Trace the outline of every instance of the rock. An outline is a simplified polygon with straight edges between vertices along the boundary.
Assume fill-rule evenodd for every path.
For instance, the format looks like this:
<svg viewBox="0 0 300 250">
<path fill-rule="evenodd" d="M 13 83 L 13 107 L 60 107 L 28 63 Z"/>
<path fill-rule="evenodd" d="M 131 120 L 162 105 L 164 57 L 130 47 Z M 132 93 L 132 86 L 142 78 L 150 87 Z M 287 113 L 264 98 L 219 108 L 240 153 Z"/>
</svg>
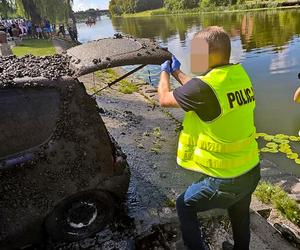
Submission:
<svg viewBox="0 0 300 250">
<path fill-rule="evenodd" d="M 0 44 L 0 55 L 3 56 L 7 56 L 12 55 L 12 51 L 10 47 L 7 43 L 2 43 L 4 44 Z"/>
<path fill-rule="evenodd" d="M 298 245 L 300 245 L 300 236 L 295 234 L 292 229 L 288 227 L 289 226 L 283 224 L 275 223 L 274 226 L 281 234 L 284 238 L 291 242 L 296 243 Z"/>
<path fill-rule="evenodd" d="M 112 236 L 112 232 L 108 229 L 106 229 L 102 231 L 97 234 L 97 243 L 99 244 L 103 244 L 103 243 L 108 241 L 111 240 Z"/>
<path fill-rule="evenodd" d="M 166 173 L 160 173 L 160 177 L 162 178 L 166 178 L 167 177 Z"/>
<path fill-rule="evenodd" d="M 144 91 L 146 92 L 144 93 L 157 93 L 157 90 L 155 89 L 149 89 Z"/>
<path fill-rule="evenodd" d="M 171 209 L 168 207 L 163 207 L 161 213 L 165 215 L 172 214 L 173 213 Z"/>
<path fill-rule="evenodd" d="M 299 194 L 300 196 L 300 182 L 296 183 L 296 184 L 292 186 L 291 191 L 292 194 Z"/>
<path fill-rule="evenodd" d="M 296 193 L 298 194 L 289 194 L 290 197 L 298 203 L 300 203 L 300 193 Z"/>
<path fill-rule="evenodd" d="M 114 36 L 115 39 L 119 39 L 123 38 L 123 35 L 120 33 L 115 33 Z"/>
<path fill-rule="evenodd" d="M 96 242 L 96 240 L 92 238 L 91 238 L 84 240 L 81 244 L 80 242 L 80 247 L 83 249 L 88 249 L 94 246 Z"/>
</svg>

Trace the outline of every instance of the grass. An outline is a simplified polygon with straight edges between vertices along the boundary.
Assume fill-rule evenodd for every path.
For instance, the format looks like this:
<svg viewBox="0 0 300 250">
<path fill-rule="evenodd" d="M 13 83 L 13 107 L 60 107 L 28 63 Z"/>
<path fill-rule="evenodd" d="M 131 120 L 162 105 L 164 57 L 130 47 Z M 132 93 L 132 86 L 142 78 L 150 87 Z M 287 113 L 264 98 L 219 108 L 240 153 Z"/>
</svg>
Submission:
<svg viewBox="0 0 300 250">
<path fill-rule="evenodd" d="M 116 71 L 111 68 L 108 69 L 100 70 L 96 72 L 95 71 L 95 75 L 98 77 L 102 77 L 105 76 L 105 78 L 109 77 L 109 79 L 107 80 L 112 81 L 118 77 L 119 77 Z"/>
<path fill-rule="evenodd" d="M 122 93 L 127 94 L 131 94 L 138 91 L 138 86 L 133 83 L 126 80 L 122 80 L 119 85 L 119 91 Z"/>
<path fill-rule="evenodd" d="M 278 210 L 279 210 L 282 215 L 292 222 L 298 226 L 300 226 L 300 210 L 299 206 L 296 201 L 289 197 L 287 193 L 279 186 L 277 186 L 267 182 L 261 182 L 258 186 L 255 192 L 256 197 L 262 202 L 266 204 L 271 204 Z"/>
<path fill-rule="evenodd" d="M 145 17 L 161 15 L 166 15 L 171 14 L 171 12 L 164 8 L 160 8 L 160 9 L 149 10 L 135 13 L 127 13 L 122 15 L 122 17 Z"/>
<path fill-rule="evenodd" d="M 114 70 L 112 68 L 108 68 L 110 69 L 107 69 L 95 72 L 95 75 L 102 80 L 104 80 L 104 82 L 109 83 L 113 81 L 119 77 L 118 73 Z M 131 94 L 138 91 L 138 86 L 135 84 L 125 79 L 119 82 L 119 85 L 118 90 L 122 93 L 127 94 Z"/>
<path fill-rule="evenodd" d="M 12 48 L 13 53 L 17 56 L 23 56 L 27 54 L 31 54 L 37 56 L 43 56 L 52 55 L 56 53 L 56 51 L 52 43 L 52 41 L 41 39 L 30 39 L 26 40 L 23 40 L 20 45 L 16 46 Z"/>
</svg>

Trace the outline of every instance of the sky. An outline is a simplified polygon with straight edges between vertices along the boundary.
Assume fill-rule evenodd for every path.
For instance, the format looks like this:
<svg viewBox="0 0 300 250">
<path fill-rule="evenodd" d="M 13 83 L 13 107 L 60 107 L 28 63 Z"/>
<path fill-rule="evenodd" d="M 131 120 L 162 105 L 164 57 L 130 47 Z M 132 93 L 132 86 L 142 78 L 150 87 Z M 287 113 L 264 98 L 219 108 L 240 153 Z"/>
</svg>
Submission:
<svg viewBox="0 0 300 250">
<path fill-rule="evenodd" d="M 75 11 L 84 10 L 92 8 L 97 9 L 108 9 L 109 0 L 74 0 L 73 10 Z"/>
</svg>

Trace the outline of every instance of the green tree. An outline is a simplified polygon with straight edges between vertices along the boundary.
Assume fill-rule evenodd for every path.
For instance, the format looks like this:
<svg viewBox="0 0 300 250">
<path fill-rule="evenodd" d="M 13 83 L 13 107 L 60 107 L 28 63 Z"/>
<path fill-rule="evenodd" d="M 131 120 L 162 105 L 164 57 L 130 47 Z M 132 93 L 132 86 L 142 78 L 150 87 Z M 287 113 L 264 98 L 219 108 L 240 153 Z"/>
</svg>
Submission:
<svg viewBox="0 0 300 250">
<path fill-rule="evenodd" d="M 120 15 L 122 14 L 122 10 L 120 5 L 117 3 L 120 1 L 116 0 L 111 0 L 109 3 L 109 10 L 112 16 L 113 15 Z"/>
<path fill-rule="evenodd" d="M 165 0 L 164 3 L 166 8 L 170 10 L 190 9 L 195 8 L 199 6 L 199 0 Z"/>
<path fill-rule="evenodd" d="M 230 5 L 241 4 L 245 3 L 246 0 L 204 0 L 200 1 L 200 3 L 201 8 L 202 7 L 217 6 L 226 6 Z"/>
<path fill-rule="evenodd" d="M 120 15 L 124 13 L 133 13 L 147 10 L 160 8 L 163 7 L 163 0 L 110 0 L 109 6 L 109 10 L 112 15 Z"/>
<path fill-rule="evenodd" d="M 135 2 L 134 11 L 137 12 L 143 11 L 147 10 L 156 9 L 163 7 L 163 1 L 161 0 L 136 0 Z"/>
<path fill-rule="evenodd" d="M 7 13 L 6 8 L 7 10 L 8 6 L 11 11 L 16 13 L 21 16 L 28 17 L 26 18 L 31 18 L 34 23 L 41 23 L 42 19 L 43 18 L 47 17 L 50 21 L 54 22 L 58 21 L 62 21 L 67 22 L 68 18 L 73 17 L 72 6 L 72 0 L 50 0 L 52 1 L 46 0 L 1 0 L 1 13 Z"/>
<path fill-rule="evenodd" d="M 0 0 L 0 16 L 6 18 L 9 13 L 13 12 L 14 8 L 13 7 L 13 3 L 9 0 Z"/>
</svg>

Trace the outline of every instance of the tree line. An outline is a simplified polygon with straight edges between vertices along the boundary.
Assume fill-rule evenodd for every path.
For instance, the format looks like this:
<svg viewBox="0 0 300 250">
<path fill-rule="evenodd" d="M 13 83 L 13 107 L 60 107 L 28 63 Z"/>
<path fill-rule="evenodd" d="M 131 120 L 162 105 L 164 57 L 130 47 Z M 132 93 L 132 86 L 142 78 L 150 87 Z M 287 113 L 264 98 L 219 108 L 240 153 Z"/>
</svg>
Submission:
<svg viewBox="0 0 300 250">
<path fill-rule="evenodd" d="M 164 0 L 164 6 L 169 10 L 180 10 L 184 9 L 203 8 L 213 6 L 225 6 L 238 4 L 242 4 L 246 2 L 248 0 Z"/>
<path fill-rule="evenodd" d="M 244 3 L 246 0 L 110 0 L 109 6 L 109 10 L 112 15 L 121 15 L 125 13 L 134 13 L 143 11 L 148 10 L 156 9 L 164 7 L 168 10 L 178 10 L 191 9 L 200 7 L 215 6 L 228 5 L 232 5 L 238 3 Z"/>
<path fill-rule="evenodd" d="M 24 17 L 32 20 L 34 24 L 39 24 L 42 22 L 43 18 L 47 18 L 50 22 L 54 23 L 59 22 L 67 22 L 69 18 L 74 18 L 72 8 L 72 4 L 73 0 L 50 0 L 52 1 L 46 0 L 1 0 L 0 5 L 0 13 L 2 18 L 13 17 Z"/>
<path fill-rule="evenodd" d="M 232 5 L 233 6 L 238 4 L 241 5 L 249 2 L 249 0 L 110 0 L 109 10 L 112 15 L 121 15 L 127 13 L 133 13 L 140 12 L 145 10 L 149 10 L 156 9 L 164 7 L 166 10 L 173 11 L 192 9 L 204 9 L 208 7 L 219 6 L 228 6 Z M 266 0 L 262 2 L 272 3 L 275 2 L 275 3 L 282 2 L 281 0 L 271 1 L 273 0 Z M 261 2 L 256 2 L 259 3 Z"/>
<path fill-rule="evenodd" d="M 155 9 L 160 8 L 164 6 L 164 4 L 163 0 L 111 0 L 109 4 L 109 10 L 112 15 L 121 15 L 125 13 L 132 13 Z"/>
</svg>

